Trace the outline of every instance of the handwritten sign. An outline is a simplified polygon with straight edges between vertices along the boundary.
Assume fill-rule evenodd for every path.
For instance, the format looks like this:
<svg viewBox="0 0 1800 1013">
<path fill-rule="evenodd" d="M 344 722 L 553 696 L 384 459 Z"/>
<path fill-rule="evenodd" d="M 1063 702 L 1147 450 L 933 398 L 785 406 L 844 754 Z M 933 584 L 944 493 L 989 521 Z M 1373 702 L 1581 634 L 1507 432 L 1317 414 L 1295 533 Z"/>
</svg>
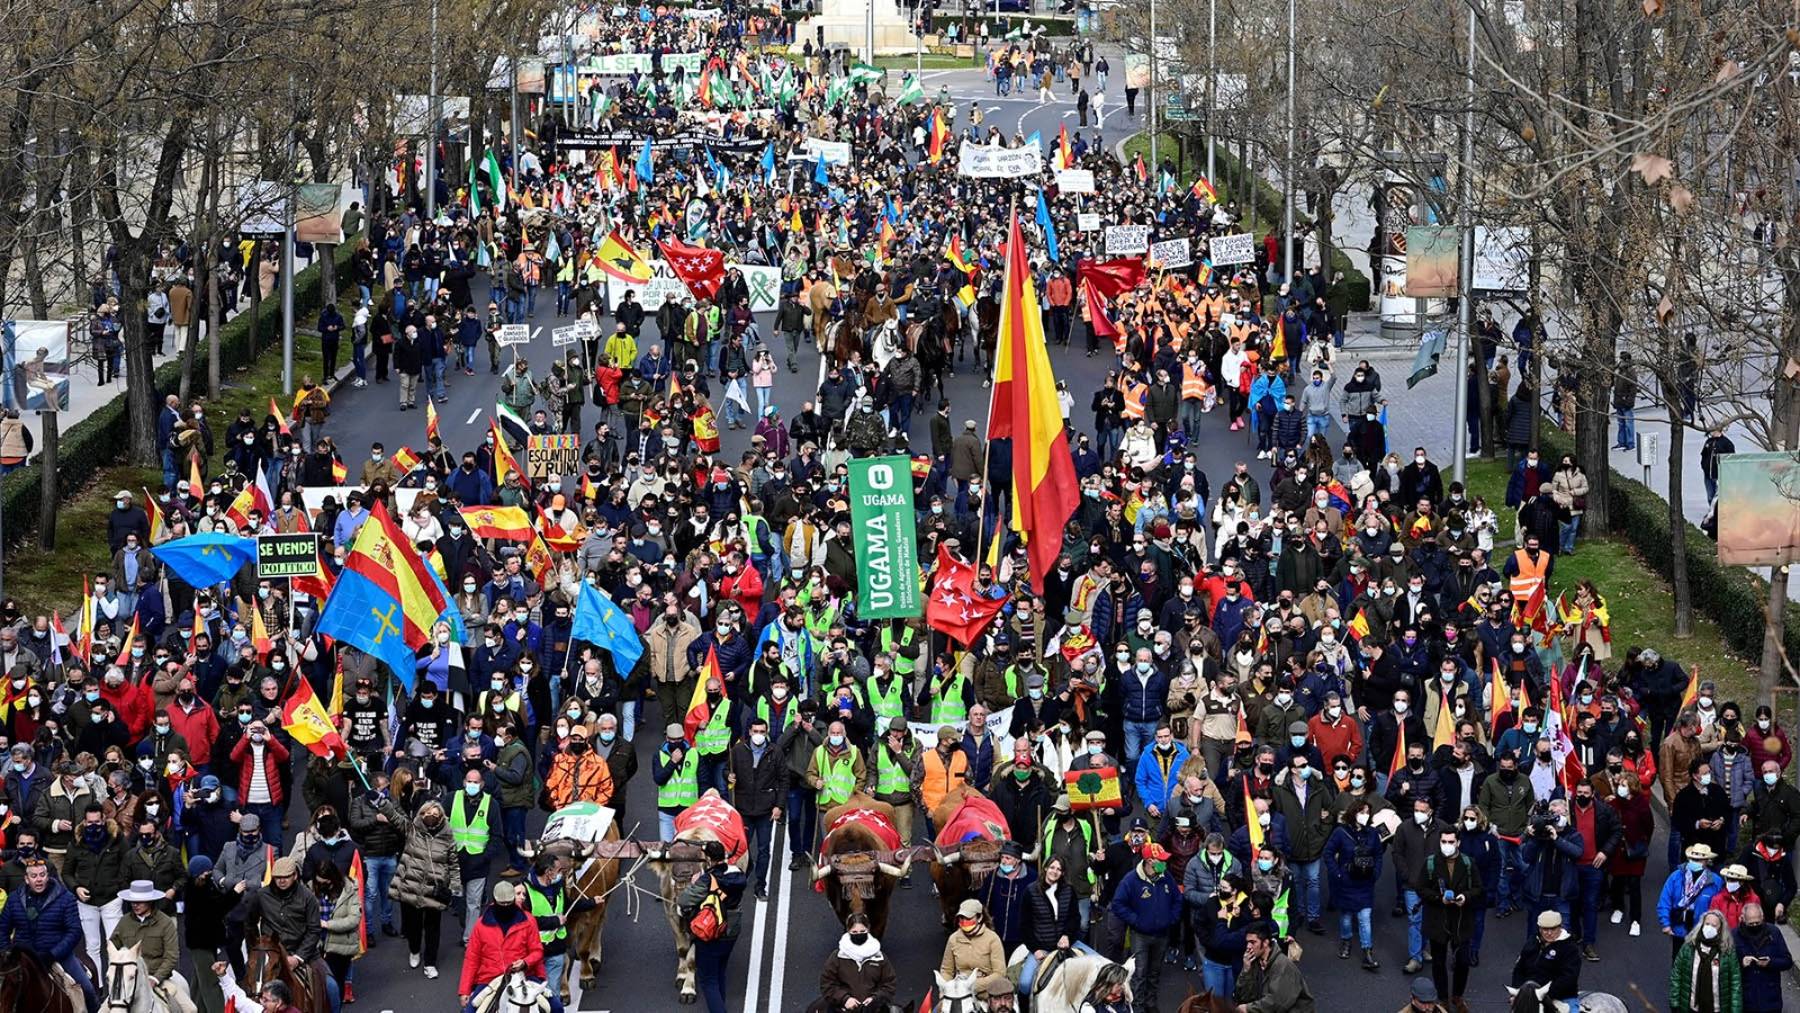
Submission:
<svg viewBox="0 0 1800 1013">
<path fill-rule="evenodd" d="M 526 451 L 526 467 L 528 475 L 534 482 L 548 479 L 553 476 L 569 476 L 580 470 L 580 437 L 573 434 L 554 434 L 550 435 L 533 435 L 528 437 Z"/>
<path fill-rule="evenodd" d="M 531 338 L 531 329 L 529 325 L 515 324 L 507 324 L 501 326 L 496 336 L 496 344 L 502 347 L 529 344 Z"/>
<path fill-rule="evenodd" d="M 958 171 L 960 175 L 976 178 L 1019 178 L 1038 175 L 1042 170 L 1042 152 L 1038 147 L 1030 145 L 1018 148 L 1011 148 L 999 145 L 977 145 L 965 140 L 960 145 Z"/>
<path fill-rule="evenodd" d="M 1150 227 L 1146 225 L 1116 225 L 1106 227 L 1105 232 L 1106 253 L 1111 256 L 1142 254 L 1148 251 Z"/>
<path fill-rule="evenodd" d="M 1077 214 L 1077 230 L 1083 232 L 1097 232 L 1102 228 L 1101 215 L 1096 212 L 1083 212 Z"/>
<path fill-rule="evenodd" d="M 1213 237 L 1210 243 L 1211 261 L 1216 266 L 1253 262 L 1255 258 L 1255 237 L 1249 233 Z"/>
<path fill-rule="evenodd" d="M 1079 194 L 1091 194 L 1095 192 L 1095 179 L 1092 170 L 1064 169 L 1057 171 L 1055 175 L 1057 186 L 1062 193 Z"/>
<path fill-rule="evenodd" d="M 1192 265 L 1191 242 L 1190 238 L 1184 238 L 1165 240 L 1151 244 L 1147 257 L 1148 261 L 1164 269 L 1177 269 Z"/>
<path fill-rule="evenodd" d="M 579 328 L 574 326 L 552 328 L 552 346 L 557 347 L 572 345 L 579 341 L 581 336 Z"/>
</svg>

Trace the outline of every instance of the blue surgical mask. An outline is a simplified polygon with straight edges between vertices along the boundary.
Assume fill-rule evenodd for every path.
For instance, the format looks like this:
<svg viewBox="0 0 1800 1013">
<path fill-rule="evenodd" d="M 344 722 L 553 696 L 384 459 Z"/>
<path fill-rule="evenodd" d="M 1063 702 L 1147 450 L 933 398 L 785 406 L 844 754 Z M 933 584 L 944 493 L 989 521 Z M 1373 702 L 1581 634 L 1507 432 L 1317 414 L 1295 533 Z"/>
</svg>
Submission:
<svg viewBox="0 0 1800 1013">
<path fill-rule="evenodd" d="M 101 695 L 98 690 L 90 690 L 84 691 L 84 698 L 87 702 L 92 703 L 98 701 Z"/>
<path fill-rule="evenodd" d="M 1294 735 L 1290 737 L 1290 741 L 1293 747 L 1298 748 L 1304 747 L 1306 740 L 1306 735 Z"/>
<path fill-rule="evenodd" d="M 600 742 L 609 744 L 616 740 L 616 732 L 608 730 L 601 730 L 598 735 Z"/>
<path fill-rule="evenodd" d="M 1534 734 L 1538 731 L 1538 726 L 1536 722 L 1526 722 L 1522 724 L 1521 728 L 1524 733 L 1529 735 Z"/>
<path fill-rule="evenodd" d="M 435 703 L 435 697 L 420 697 L 419 700 L 420 705 L 425 709 L 429 709 L 433 707 Z"/>
<path fill-rule="evenodd" d="M 999 863 L 998 868 L 999 872 L 1004 875 L 1012 875 L 1017 869 L 1017 865 L 1008 863 Z"/>
<path fill-rule="evenodd" d="M 1686 864 L 1687 871 L 1694 874 L 1701 873 L 1705 868 L 1705 864 L 1700 861 L 1688 861 Z"/>
<path fill-rule="evenodd" d="M 1775 772 L 1767 772 L 1762 775 L 1762 780 L 1767 786 L 1772 787 L 1776 785 L 1779 780 L 1779 774 Z M 15 765 L 17 769 L 23 770 L 22 765 Z"/>
<path fill-rule="evenodd" d="M 1258 859 L 1257 866 L 1259 870 L 1266 873 L 1272 871 L 1274 864 L 1273 859 Z"/>
<path fill-rule="evenodd" d="M 845 738 L 842 734 L 835 734 L 830 736 L 830 744 L 835 747 L 840 747 L 844 744 Z"/>
<path fill-rule="evenodd" d="M 467 795 L 471 797 L 479 795 L 482 786 L 478 784 L 465 784 L 464 790 Z"/>
</svg>

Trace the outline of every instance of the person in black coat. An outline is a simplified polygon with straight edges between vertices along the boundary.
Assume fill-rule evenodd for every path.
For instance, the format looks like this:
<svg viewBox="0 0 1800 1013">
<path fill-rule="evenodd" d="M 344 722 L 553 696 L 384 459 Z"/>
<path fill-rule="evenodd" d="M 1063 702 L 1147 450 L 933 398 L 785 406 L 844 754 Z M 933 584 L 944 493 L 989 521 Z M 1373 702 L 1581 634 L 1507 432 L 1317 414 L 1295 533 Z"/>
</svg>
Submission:
<svg viewBox="0 0 1800 1013">
<path fill-rule="evenodd" d="M 1053 951 L 1078 949 L 1084 952 L 1094 952 L 1081 939 L 1082 926 L 1078 902 L 1072 887 L 1066 879 L 1062 859 L 1053 857 L 1044 862 L 1038 881 L 1027 890 L 1021 926 L 1023 944 L 1028 952 L 1020 980 L 1020 991 L 1028 996 L 1038 967 Z"/>
<path fill-rule="evenodd" d="M 1796 878 L 1792 858 L 1784 848 L 1780 832 L 1766 831 L 1756 840 L 1749 844 L 1736 860 L 1751 874 L 1756 893 L 1768 910 L 1770 919 L 1777 922 L 1785 921 L 1788 908 L 1796 895 Z"/>
<path fill-rule="evenodd" d="M 729 773 L 733 804 L 743 819 L 752 857 L 749 880 L 758 899 L 767 899 L 766 887 L 770 860 L 770 843 L 773 823 L 786 796 L 788 785 L 788 770 L 783 758 L 770 741 L 768 720 L 756 715 L 747 722 L 747 734 L 731 747 L 729 758 Z"/>
<path fill-rule="evenodd" d="M 1705 844 L 1718 854 L 1724 854 L 1728 831 L 1727 823 L 1735 818 L 1725 789 L 1713 783 L 1712 771 L 1704 757 L 1698 757 L 1690 763 L 1690 779 L 1688 785 L 1678 791 L 1670 808 L 1670 824 L 1684 846 L 1695 844 Z"/>
<path fill-rule="evenodd" d="M 1540 999 L 1567 1000 L 1578 996 L 1581 959 L 1576 942 L 1563 927 L 1562 915 L 1553 910 L 1545 910 L 1537 916 L 1536 931 L 1531 934 L 1513 968 L 1511 983 L 1515 988 L 1531 984 L 1538 988 Z"/>
</svg>

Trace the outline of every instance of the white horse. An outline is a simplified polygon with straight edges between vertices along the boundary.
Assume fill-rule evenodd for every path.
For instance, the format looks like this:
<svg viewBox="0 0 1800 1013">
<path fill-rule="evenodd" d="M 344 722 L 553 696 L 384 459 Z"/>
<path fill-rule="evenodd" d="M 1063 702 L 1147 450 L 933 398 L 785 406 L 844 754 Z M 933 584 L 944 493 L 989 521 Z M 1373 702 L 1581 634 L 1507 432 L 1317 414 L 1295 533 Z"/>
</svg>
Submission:
<svg viewBox="0 0 1800 1013">
<path fill-rule="evenodd" d="M 972 972 L 959 974 L 952 978 L 946 978 L 941 972 L 934 969 L 933 973 L 938 997 L 931 1013 L 988 1013 L 990 1008 L 988 1003 L 976 994 L 976 985 L 979 976 Z"/>
<path fill-rule="evenodd" d="M 1511 1013 L 1568 1013 L 1569 1006 L 1566 1001 L 1541 997 L 1538 993 L 1540 987 L 1534 982 L 1527 982 L 1522 987 L 1507 986 Z M 1583 992 L 1578 995 L 1580 1013 L 1628 1013 L 1628 1009 L 1624 1002 L 1611 994 L 1600 992 Z"/>
<path fill-rule="evenodd" d="M 1032 1013 L 1077 1013 L 1097 982 L 1103 975 L 1123 985 L 1125 1001 L 1130 1002 L 1132 998 L 1129 982 L 1136 965 L 1133 958 L 1120 965 L 1100 955 L 1071 951 L 1064 955 L 1049 954 L 1038 966 L 1029 997 Z M 1009 975 L 1017 981 L 1028 952 L 1025 947 L 1019 946 L 1009 958 Z"/>
<path fill-rule="evenodd" d="M 490 983 L 472 1002 L 476 1013 L 547 1013 L 552 1007 L 546 983 L 528 978 L 523 972 L 508 971 Z"/>
<path fill-rule="evenodd" d="M 196 1013 L 186 983 L 179 973 L 171 973 L 167 981 L 159 986 L 151 977 L 138 947 L 120 948 L 109 943 L 107 949 L 108 968 L 105 975 L 104 1008 L 115 1013 Z"/>
<path fill-rule="evenodd" d="M 890 361 L 900 354 L 902 343 L 897 320 L 889 319 L 876 328 L 870 342 L 872 360 L 879 370 L 884 370 Z"/>
</svg>

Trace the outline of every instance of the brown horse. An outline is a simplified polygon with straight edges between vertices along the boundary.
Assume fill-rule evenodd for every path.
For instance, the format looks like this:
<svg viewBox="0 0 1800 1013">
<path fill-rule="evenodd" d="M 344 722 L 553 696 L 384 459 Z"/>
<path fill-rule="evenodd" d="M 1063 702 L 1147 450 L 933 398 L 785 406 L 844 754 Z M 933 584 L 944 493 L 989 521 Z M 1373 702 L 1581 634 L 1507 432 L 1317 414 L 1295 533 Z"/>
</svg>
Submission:
<svg viewBox="0 0 1800 1013">
<path fill-rule="evenodd" d="M 1237 1006 L 1230 998 L 1217 996 L 1208 991 L 1189 995 L 1178 1008 L 1178 1013 L 1235 1013 Z"/>
<path fill-rule="evenodd" d="M 580 974 L 581 987 L 584 993 L 598 988 L 598 976 L 603 958 L 603 930 L 610 893 L 620 880 L 620 859 L 589 858 L 592 846 L 584 846 L 575 853 L 576 871 L 569 883 L 574 892 L 595 902 L 595 907 L 570 917 L 568 925 L 568 952 Z M 616 842 L 621 839 L 617 819 L 607 829 L 602 842 Z M 569 975 L 565 975 L 563 987 L 566 991 Z"/>
<path fill-rule="evenodd" d="M 65 988 L 60 977 L 34 954 L 24 949 L 0 949 L 0 1013 L 85 1013 L 85 1004 L 77 987 L 74 998 Z"/>
<path fill-rule="evenodd" d="M 252 995 L 259 995 L 265 984 L 273 980 L 282 982 L 289 992 L 294 1006 L 303 1013 L 330 1013 L 329 1000 L 323 977 L 329 973 L 322 960 L 302 966 L 304 973 L 290 964 L 289 954 L 277 937 L 260 933 L 246 938 L 246 970 L 243 985 L 245 991 Z"/>
</svg>

